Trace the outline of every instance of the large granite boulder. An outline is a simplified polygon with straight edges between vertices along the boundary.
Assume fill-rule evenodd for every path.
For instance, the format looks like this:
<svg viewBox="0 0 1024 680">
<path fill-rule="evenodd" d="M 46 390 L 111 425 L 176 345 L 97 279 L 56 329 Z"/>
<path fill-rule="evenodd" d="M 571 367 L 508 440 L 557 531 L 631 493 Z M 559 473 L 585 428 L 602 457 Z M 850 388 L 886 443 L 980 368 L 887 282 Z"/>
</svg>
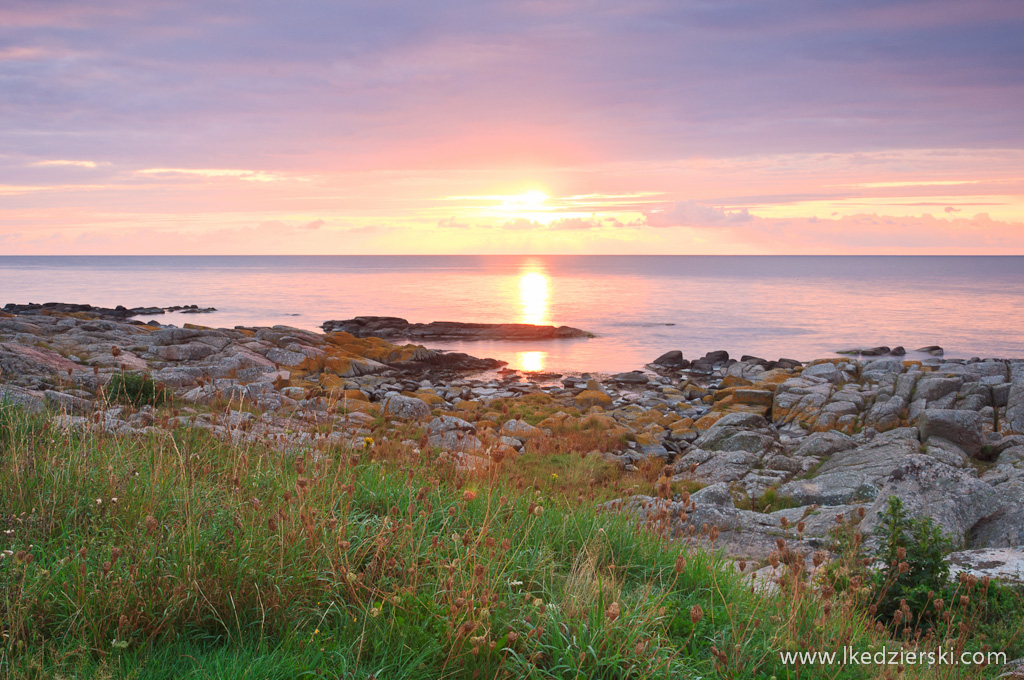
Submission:
<svg viewBox="0 0 1024 680">
<path fill-rule="evenodd" d="M 977 456 L 986 443 L 982 428 L 982 421 L 981 414 L 976 411 L 934 409 L 926 409 L 918 419 L 918 425 L 921 441 L 925 442 L 934 437 L 941 438 L 954 444 L 970 456 Z"/>
<path fill-rule="evenodd" d="M 894 496 L 901 498 L 909 516 L 930 517 L 960 548 L 966 544 L 969 533 L 981 521 L 994 515 L 1003 507 L 1004 501 L 994 488 L 963 470 L 943 463 L 930 456 L 914 454 L 905 457 L 888 477 L 875 502 L 867 512 L 861 526 L 862 532 L 869 533 L 879 528 L 881 513 L 887 508 L 889 497 Z"/>
</svg>

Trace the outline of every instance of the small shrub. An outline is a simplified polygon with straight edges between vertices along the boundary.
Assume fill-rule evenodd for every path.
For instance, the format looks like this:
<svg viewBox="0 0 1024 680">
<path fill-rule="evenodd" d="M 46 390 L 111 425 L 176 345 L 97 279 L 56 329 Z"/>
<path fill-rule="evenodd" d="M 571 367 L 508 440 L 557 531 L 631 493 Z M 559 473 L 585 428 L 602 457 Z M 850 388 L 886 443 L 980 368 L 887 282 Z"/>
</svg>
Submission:
<svg viewBox="0 0 1024 680">
<path fill-rule="evenodd" d="M 907 516 L 902 499 L 891 495 L 886 509 L 880 516 L 879 534 L 882 541 L 878 556 L 884 565 L 875 578 L 878 619 L 889 621 L 904 599 L 912 610 L 921 613 L 927 623 L 935 616 L 935 608 L 928 606 L 930 601 L 949 588 L 949 566 L 943 558 L 952 548 L 952 543 L 931 518 L 911 518 Z"/>
<path fill-rule="evenodd" d="M 155 381 L 147 375 L 142 373 L 115 373 L 104 388 L 104 395 L 107 400 L 137 407 L 145 405 L 156 406 L 161 406 L 169 401 L 170 396 L 164 385 Z"/>
</svg>

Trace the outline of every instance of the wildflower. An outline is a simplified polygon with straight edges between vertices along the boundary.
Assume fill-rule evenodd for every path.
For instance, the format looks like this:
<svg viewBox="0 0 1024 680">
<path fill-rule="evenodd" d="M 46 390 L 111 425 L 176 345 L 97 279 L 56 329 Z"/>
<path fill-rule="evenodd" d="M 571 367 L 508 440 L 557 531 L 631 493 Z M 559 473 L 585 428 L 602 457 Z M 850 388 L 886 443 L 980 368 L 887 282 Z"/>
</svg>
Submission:
<svg viewBox="0 0 1024 680">
<path fill-rule="evenodd" d="M 559 475 L 556 473 L 551 473 L 551 480 L 557 482 L 558 478 L 559 480 Z"/>
<path fill-rule="evenodd" d="M 363 442 L 364 444 L 364 448 L 369 448 L 373 446 L 374 442 L 373 438 L 368 436 L 366 437 L 365 437 Z"/>
<path fill-rule="evenodd" d="M 112 502 L 110 503 L 116 504 L 118 501 L 118 497 L 111 497 L 110 501 Z"/>
<path fill-rule="evenodd" d="M 377 607 L 374 607 L 370 609 L 369 614 L 372 618 L 376 618 L 380 616 L 381 612 L 381 609 Z"/>
<path fill-rule="evenodd" d="M 694 605 L 690 610 L 690 616 L 691 622 L 695 625 L 701 621 L 703 617 L 703 611 L 700 605 Z"/>
<path fill-rule="evenodd" d="M 607 618 L 609 622 L 613 622 L 618 619 L 621 613 L 621 608 L 617 602 L 613 602 L 607 609 L 605 613 Z"/>
<path fill-rule="evenodd" d="M 508 580 L 508 585 L 514 587 L 523 585 L 523 581 L 514 580 L 510 580 L 509 582 Z"/>
<path fill-rule="evenodd" d="M 313 634 L 315 635 L 319 635 L 320 632 L 318 628 L 314 630 Z"/>
<path fill-rule="evenodd" d="M 468 490 L 463 493 L 463 500 L 467 502 L 471 502 L 477 497 L 477 493 L 473 491 Z"/>
<path fill-rule="evenodd" d="M 535 507 L 533 512 L 535 516 L 539 517 L 540 516 L 544 513 L 544 507 L 539 505 Z"/>
<path fill-rule="evenodd" d="M 99 498 L 95 499 L 95 502 L 97 506 L 102 505 L 102 498 Z"/>
</svg>

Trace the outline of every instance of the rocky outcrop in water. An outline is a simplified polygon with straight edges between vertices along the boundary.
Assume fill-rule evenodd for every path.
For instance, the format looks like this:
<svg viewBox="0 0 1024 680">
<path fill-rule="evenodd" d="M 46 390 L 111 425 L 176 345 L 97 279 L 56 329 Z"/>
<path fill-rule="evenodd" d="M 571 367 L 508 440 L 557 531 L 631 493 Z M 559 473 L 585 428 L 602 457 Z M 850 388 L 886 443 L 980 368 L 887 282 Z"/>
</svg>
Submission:
<svg viewBox="0 0 1024 680">
<path fill-rule="evenodd" d="M 591 333 L 573 327 L 524 324 L 498 324 L 437 321 L 429 323 L 411 323 L 399 317 L 359 316 L 349 320 L 334 320 L 323 322 L 322 327 L 326 332 L 343 331 L 359 337 L 401 338 L 421 341 L 456 340 L 541 340 L 594 337 Z"/>
</svg>

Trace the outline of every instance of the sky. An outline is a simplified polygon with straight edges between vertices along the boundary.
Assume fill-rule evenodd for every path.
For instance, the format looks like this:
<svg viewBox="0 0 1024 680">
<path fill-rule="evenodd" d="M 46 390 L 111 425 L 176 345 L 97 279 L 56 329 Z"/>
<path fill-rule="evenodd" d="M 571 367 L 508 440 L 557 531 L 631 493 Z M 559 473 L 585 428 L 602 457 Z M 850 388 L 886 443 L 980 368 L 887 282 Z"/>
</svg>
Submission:
<svg viewBox="0 0 1024 680">
<path fill-rule="evenodd" d="M 1017 0 L 745 0 L 202 0 L 5 0 L 0 5 L 0 254 L 361 254 L 418 253 L 885 254 L 1024 254 L 1024 4 Z"/>
</svg>

